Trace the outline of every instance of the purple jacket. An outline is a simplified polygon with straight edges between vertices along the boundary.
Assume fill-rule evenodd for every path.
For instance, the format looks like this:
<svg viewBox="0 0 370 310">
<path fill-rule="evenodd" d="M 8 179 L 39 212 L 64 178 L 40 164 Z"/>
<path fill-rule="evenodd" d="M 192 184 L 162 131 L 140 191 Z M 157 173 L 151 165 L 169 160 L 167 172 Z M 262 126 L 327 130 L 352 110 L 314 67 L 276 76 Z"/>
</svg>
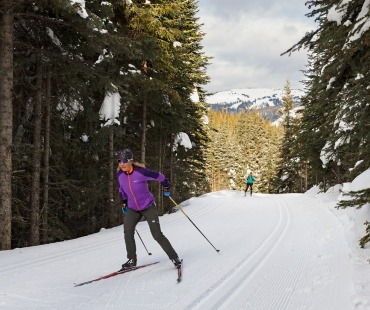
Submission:
<svg viewBox="0 0 370 310">
<path fill-rule="evenodd" d="M 146 209 L 152 205 L 155 199 L 151 192 L 149 190 L 147 181 L 152 180 L 159 181 L 164 187 L 168 187 L 169 183 L 165 176 L 162 173 L 145 168 L 133 166 L 133 170 L 129 173 L 120 170 L 117 175 L 120 195 L 123 200 L 127 200 L 127 206 L 133 210 L 138 211 Z"/>
</svg>

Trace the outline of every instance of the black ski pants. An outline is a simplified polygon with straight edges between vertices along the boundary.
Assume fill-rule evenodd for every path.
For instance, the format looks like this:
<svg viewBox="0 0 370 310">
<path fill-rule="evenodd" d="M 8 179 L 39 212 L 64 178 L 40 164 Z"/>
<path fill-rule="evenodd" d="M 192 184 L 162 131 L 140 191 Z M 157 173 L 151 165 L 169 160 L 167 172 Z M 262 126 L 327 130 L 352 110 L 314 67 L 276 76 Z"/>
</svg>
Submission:
<svg viewBox="0 0 370 310">
<path fill-rule="evenodd" d="M 252 196 L 252 189 L 253 183 L 247 183 L 245 191 L 245 195 L 247 193 L 249 186 L 250 188 L 250 193 Z"/>
<path fill-rule="evenodd" d="M 166 253 L 171 260 L 179 256 L 173 248 L 169 241 L 164 235 L 161 230 L 159 219 L 156 208 L 155 203 L 148 208 L 144 210 L 138 211 L 133 210 L 129 208 L 127 214 L 125 218 L 124 227 L 124 235 L 127 253 L 127 258 L 129 259 L 137 257 L 136 252 L 136 245 L 134 235 L 136 226 L 143 216 L 145 217 L 149 226 L 151 233 L 153 237 L 159 244 Z"/>
</svg>

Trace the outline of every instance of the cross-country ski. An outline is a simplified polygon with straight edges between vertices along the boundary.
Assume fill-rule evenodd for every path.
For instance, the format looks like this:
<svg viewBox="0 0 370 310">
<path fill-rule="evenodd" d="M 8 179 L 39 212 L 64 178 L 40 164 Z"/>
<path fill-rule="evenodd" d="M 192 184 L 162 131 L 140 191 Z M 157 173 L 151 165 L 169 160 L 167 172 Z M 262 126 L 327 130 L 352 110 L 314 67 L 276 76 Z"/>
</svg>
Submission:
<svg viewBox="0 0 370 310">
<path fill-rule="evenodd" d="M 132 267 L 129 269 L 122 269 L 118 271 L 114 272 L 98 278 L 80 283 L 75 284 L 74 283 L 75 287 L 84 285 L 89 284 L 93 282 L 99 281 L 105 279 L 106 279 L 119 275 L 134 271 L 146 267 L 159 263 L 160 262 L 153 262 L 155 263 L 151 263 L 134 267 Z"/>
</svg>

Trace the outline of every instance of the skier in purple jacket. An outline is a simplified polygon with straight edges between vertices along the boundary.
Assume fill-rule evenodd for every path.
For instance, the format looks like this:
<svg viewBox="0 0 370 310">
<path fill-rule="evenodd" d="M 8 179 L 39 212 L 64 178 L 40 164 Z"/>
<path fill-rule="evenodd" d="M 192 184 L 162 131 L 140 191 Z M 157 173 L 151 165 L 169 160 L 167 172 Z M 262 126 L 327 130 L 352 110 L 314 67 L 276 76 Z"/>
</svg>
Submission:
<svg viewBox="0 0 370 310">
<path fill-rule="evenodd" d="M 129 149 L 125 149 L 118 152 L 118 171 L 117 175 L 120 195 L 123 200 L 127 213 L 125 214 L 124 233 L 128 261 L 122 265 L 122 269 L 128 269 L 137 265 L 136 245 L 134 236 L 136 225 L 144 215 L 146 219 L 153 237 L 160 245 L 177 268 L 181 267 L 181 262 L 176 252 L 166 237 L 162 233 L 156 208 L 154 197 L 148 187 L 147 181 L 153 180 L 161 183 L 164 187 L 164 196 L 170 197 L 169 183 L 165 176 L 161 173 L 156 171 L 150 170 L 133 162 L 133 152 Z"/>
</svg>

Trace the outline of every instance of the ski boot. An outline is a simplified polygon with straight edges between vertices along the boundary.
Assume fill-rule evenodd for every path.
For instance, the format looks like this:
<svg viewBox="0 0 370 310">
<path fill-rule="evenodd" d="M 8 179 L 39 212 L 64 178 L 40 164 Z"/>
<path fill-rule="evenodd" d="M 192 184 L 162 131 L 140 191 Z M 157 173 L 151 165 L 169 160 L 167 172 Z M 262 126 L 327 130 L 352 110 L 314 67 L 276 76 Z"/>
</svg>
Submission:
<svg viewBox="0 0 370 310">
<path fill-rule="evenodd" d="M 175 257 L 177 258 L 171 259 L 171 260 L 174 264 L 176 268 L 179 268 L 177 269 L 181 268 L 181 259 L 180 261 L 179 257 Z"/>
<path fill-rule="evenodd" d="M 132 269 L 132 268 L 137 266 L 137 258 L 132 258 L 130 259 L 125 263 L 123 264 L 122 265 L 121 271 L 122 270 Z"/>
</svg>

